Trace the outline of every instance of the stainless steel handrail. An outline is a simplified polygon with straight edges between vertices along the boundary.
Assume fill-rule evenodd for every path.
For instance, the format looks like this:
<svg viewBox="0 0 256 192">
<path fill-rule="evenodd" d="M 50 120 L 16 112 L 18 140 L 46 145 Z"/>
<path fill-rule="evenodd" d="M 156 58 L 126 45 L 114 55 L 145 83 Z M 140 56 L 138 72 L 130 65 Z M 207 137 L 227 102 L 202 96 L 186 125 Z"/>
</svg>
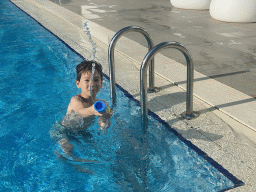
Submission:
<svg viewBox="0 0 256 192">
<path fill-rule="evenodd" d="M 147 70 L 149 61 L 160 51 L 163 49 L 170 48 L 174 48 L 182 52 L 186 59 L 187 65 L 187 90 L 186 107 L 186 111 L 184 115 L 185 119 L 190 119 L 195 117 L 198 115 L 197 114 L 193 112 L 193 84 L 194 70 L 192 58 L 188 50 L 181 44 L 177 42 L 164 42 L 157 45 L 150 50 L 145 57 L 141 65 L 140 74 L 140 97 L 141 109 L 142 121 L 142 125 L 144 128 L 147 126 L 148 120 L 148 115 L 147 98 L 147 94 L 146 90 L 147 86 Z"/>
<path fill-rule="evenodd" d="M 115 70 L 114 53 L 114 49 L 117 42 L 119 38 L 123 35 L 128 32 L 139 32 L 142 34 L 143 34 L 147 41 L 148 45 L 148 50 L 149 50 L 154 47 L 152 39 L 148 32 L 142 28 L 137 26 L 128 26 L 130 27 L 126 27 L 118 31 L 113 37 L 109 45 L 108 54 L 109 70 L 111 97 L 113 106 L 114 105 L 116 104 L 116 91 L 115 82 L 116 84 L 115 77 Z M 154 59 L 152 59 L 151 62 L 151 64 L 149 68 L 149 91 L 154 92 L 154 90 L 158 90 L 154 88 Z"/>
</svg>

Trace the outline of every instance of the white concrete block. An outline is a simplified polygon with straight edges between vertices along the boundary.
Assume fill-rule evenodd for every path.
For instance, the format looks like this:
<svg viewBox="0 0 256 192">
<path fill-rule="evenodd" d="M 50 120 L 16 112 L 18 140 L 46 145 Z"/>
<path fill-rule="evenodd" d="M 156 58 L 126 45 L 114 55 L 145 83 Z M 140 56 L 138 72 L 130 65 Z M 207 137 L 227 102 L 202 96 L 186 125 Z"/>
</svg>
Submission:
<svg viewBox="0 0 256 192">
<path fill-rule="evenodd" d="M 229 22 L 256 22 L 256 0 L 212 0 L 211 4 L 210 5 L 210 13 L 211 17 L 217 20 L 219 20 Z"/>
<path fill-rule="evenodd" d="M 174 7 L 186 9 L 209 9 L 209 5 L 210 7 L 211 0 L 170 0 L 171 3 Z"/>
</svg>

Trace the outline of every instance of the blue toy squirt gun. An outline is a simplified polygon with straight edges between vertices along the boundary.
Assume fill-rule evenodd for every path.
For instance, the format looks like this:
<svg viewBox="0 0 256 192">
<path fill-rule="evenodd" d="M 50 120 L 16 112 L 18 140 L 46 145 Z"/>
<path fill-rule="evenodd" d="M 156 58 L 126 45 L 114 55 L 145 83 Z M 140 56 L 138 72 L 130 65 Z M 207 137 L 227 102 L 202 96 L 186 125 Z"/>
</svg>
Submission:
<svg viewBox="0 0 256 192">
<path fill-rule="evenodd" d="M 109 112 L 111 111 L 110 107 L 105 104 L 104 102 L 99 100 L 100 101 L 96 101 L 94 104 L 94 109 L 100 113 L 102 114 L 106 112 L 106 111 Z"/>
</svg>

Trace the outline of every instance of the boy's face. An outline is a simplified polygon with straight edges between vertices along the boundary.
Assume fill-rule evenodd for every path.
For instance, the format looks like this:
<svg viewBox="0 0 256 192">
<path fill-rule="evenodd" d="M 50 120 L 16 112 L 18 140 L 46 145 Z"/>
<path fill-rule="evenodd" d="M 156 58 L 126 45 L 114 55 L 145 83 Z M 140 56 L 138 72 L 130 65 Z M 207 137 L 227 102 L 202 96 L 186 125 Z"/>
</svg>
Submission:
<svg viewBox="0 0 256 192">
<path fill-rule="evenodd" d="M 100 90 L 100 89 L 102 86 L 102 82 L 101 77 L 97 70 L 95 70 L 92 84 L 91 82 L 91 76 L 93 74 L 89 71 L 84 72 L 82 73 L 80 81 L 76 81 L 76 83 L 77 87 L 81 89 L 81 95 L 85 98 L 89 98 L 91 96 L 90 91 L 90 86 L 92 85 L 91 92 L 93 97 L 96 97 L 96 95 Z"/>
</svg>

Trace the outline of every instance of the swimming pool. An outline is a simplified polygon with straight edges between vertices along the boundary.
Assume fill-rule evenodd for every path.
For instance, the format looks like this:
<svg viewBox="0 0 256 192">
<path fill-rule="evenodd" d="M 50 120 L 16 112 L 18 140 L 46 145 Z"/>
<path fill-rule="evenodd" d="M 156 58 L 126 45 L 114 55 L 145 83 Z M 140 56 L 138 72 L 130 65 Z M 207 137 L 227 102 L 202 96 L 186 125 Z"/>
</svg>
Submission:
<svg viewBox="0 0 256 192">
<path fill-rule="evenodd" d="M 2 1 L 0 5 L 0 16 L 1 59 L 1 90 L 0 112 L 1 116 L 0 145 L 1 160 L 0 167 L 0 191 L 7 191 L 98 191 L 219 191 L 234 187 L 236 179 L 212 160 L 202 158 L 203 153 L 198 149 L 173 131 L 169 131 L 164 124 L 151 117 L 148 131 L 145 135 L 137 125 L 140 125 L 140 109 L 128 93 L 119 87 L 117 94 L 118 104 L 112 119 L 112 126 L 106 133 L 99 132 L 96 122 L 90 129 L 90 137 L 74 143 L 76 153 L 79 157 L 101 161 L 101 164 L 85 164 L 62 161 L 54 155 L 54 146 L 50 141 L 48 132 L 54 123 L 61 120 L 65 113 L 69 101 L 72 96 L 78 93 L 75 83 L 75 65 L 84 60 L 71 49 L 8 1 Z M 103 88 L 97 97 L 109 101 L 109 82 L 105 75 Z M 83 167 L 92 170 L 93 175 L 78 172 L 74 167 L 79 169 Z"/>
</svg>

